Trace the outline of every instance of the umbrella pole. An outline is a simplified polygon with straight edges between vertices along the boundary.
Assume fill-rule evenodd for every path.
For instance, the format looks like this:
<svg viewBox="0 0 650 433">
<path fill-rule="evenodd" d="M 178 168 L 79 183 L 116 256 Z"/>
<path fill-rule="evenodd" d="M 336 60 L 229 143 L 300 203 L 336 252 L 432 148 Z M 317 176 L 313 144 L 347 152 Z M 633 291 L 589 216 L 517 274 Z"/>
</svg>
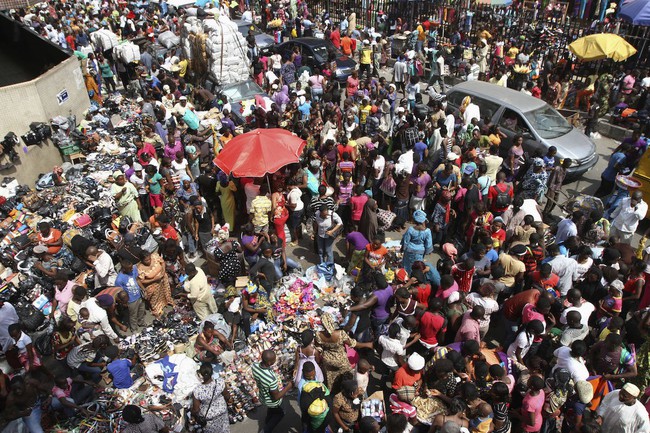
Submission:
<svg viewBox="0 0 650 433">
<path fill-rule="evenodd" d="M 268 173 L 265 177 L 266 177 L 268 188 L 269 194 L 273 194 L 272 193 L 271 185 L 269 175 Z"/>
</svg>

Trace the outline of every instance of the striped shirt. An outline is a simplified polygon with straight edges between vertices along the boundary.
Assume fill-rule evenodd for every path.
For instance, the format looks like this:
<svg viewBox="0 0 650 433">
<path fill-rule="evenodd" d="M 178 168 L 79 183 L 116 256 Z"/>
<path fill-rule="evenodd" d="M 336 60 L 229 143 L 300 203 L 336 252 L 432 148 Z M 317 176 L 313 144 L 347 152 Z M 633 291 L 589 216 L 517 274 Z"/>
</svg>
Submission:
<svg viewBox="0 0 650 433">
<path fill-rule="evenodd" d="M 83 345 L 74 347 L 67 355 L 67 365 L 74 369 L 78 368 L 84 362 L 91 362 L 96 355 L 96 351 L 92 348 L 92 343 L 88 343 Z"/>
<path fill-rule="evenodd" d="M 272 408 L 280 407 L 282 403 L 282 399 L 274 400 L 271 395 L 271 392 L 279 389 L 281 385 L 281 378 L 271 369 L 265 367 L 258 363 L 254 363 L 252 367 L 253 376 L 257 384 L 259 391 L 259 397 L 261 402 L 267 407 Z"/>
<path fill-rule="evenodd" d="M 493 409 L 494 419 L 503 422 L 502 427 L 494 429 L 492 433 L 508 433 L 511 429 L 511 423 L 508 415 L 508 411 L 509 405 L 504 402 L 499 402 L 493 405 Z"/>
</svg>

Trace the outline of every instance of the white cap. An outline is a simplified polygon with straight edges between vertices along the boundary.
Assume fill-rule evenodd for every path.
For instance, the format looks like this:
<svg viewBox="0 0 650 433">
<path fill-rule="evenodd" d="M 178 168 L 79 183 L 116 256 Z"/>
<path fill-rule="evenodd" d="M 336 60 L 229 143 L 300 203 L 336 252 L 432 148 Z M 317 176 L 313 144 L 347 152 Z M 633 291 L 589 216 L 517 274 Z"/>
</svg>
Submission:
<svg viewBox="0 0 650 433">
<path fill-rule="evenodd" d="M 416 352 L 413 352 L 408 359 L 408 366 L 411 370 L 415 371 L 419 371 L 423 369 L 425 365 L 425 359 L 420 355 Z"/>
<path fill-rule="evenodd" d="M 134 171 L 142 171 L 143 169 L 142 165 L 138 163 L 134 163 L 133 166 Z"/>
<path fill-rule="evenodd" d="M 622 389 L 633 397 L 636 398 L 640 395 L 640 389 L 635 385 L 631 383 L 626 383 L 623 387 Z"/>
</svg>

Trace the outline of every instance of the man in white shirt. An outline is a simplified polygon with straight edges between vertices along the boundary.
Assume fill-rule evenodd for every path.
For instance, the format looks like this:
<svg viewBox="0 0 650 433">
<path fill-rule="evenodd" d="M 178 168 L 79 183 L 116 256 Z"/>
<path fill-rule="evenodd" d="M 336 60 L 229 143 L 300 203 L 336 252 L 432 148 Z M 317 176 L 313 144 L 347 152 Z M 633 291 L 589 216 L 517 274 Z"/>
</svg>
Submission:
<svg viewBox="0 0 650 433">
<path fill-rule="evenodd" d="M 291 233 L 292 245 L 296 243 L 300 237 L 300 230 L 301 218 L 304 212 L 304 204 L 302 200 L 302 192 L 298 185 L 298 181 L 294 179 L 290 179 L 288 183 L 287 204 L 286 202 L 287 207 L 290 211 L 290 216 L 288 223 Z"/>
<path fill-rule="evenodd" d="M 610 232 L 610 236 L 619 236 L 622 243 L 630 244 L 633 236 L 637 228 L 640 221 L 645 217 L 648 210 L 648 205 L 643 200 L 643 195 L 641 191 L 635 191 L 631 197 L 624 198 L 616 209 L 611 213 L 612 222 Z"/>
<path fill-rule="evenodd" d="M 92 297 L 94 298 L 89 298 L 81 304 L 81 308 L 85 308 L 88 310 L 89 314 L 88 322 L 99 325 L 103 333 L 112 340 L 117 340 L 118 338 L 117 334 L 115 333 L 110 324 L 107 312 L 102 305 L 110 307 L 108 299 L 106 296 L 106 303 L 101 305 L 100 306 L 100 301 L 104 302 L 105 298 L 99 299 Z"/>
<path fill-rule="evenodd" d="M 188 277 L 184 284 L 184 288 L 187 297 L 190 301 L 199 319 L 202 320 L 209 315 L 215 313 L 217 310 L 216 302 L 211 292 L 211 287 L 203 270 L 195 267 L 192 263 L 186 264 L 186 273 Z"/>
<path fill-rule="evenodd" d="M 567 314 L 572 311 L 578 311 L 581 315 L 581 324 L 588 327 L 588 322 L 591 315 L 595 310 L 595 306 L 591 303 L 583 299 L 582 298 L 580 290 L 576 289 L 570 289 L 567 294 L 566 301 L 568 301 L 571 305 L 562 312 L 560 319 L 560 323 L 566 325 L 567 323 Z"/>
<path fill-rule="evenodd" d="M 562 296 L 566 296 L 568 292 L 572 287 L 573 281 L 578 277 L 577 268 L 577 262 L 573 259 L 564 256 L 560 254 L 559 246 L 556 244 L 548 246 L 548 252 L 551 257 L 554 257 L 547 263 L 551 264 L 552 270 L 553 273 L 557 274 L 560 279 L 557 288 L 560 292 Z"/>
<path fill-rule="evenodd" d="M 556 243 L 559 244 L 563 243 L 566 239 L 572 236 L 577 236 L 577 226 L 582 220 L 584 216 L 583 212 L 579 210 L 573 212 L 571 218 L 566 218 L 558 223 L 556 235 Z"/>
<path fill-rule="evenodd" d="M 630 433 L 650 433 L 650 420 L 647 412 L 643 404 L 637 400 L 640 394 L 639 388 L 631 383 L 626 383 L 622 389 L 613 391 L 605 396 L 597 410 L 597 414 L 601 419 L 601 429 L 603 432 Z"/>
<path fill-rule="evenodd" d="M 253 182 L 246 183 L 244 187 L 244 191 L 246 198 L 246 208 L 247 214 L 250 214 L 251 205 L 253 200 L 260 194 L 260 185 L 257 180 Z"/>
<path fill-rule="evenodd" d="M 499 148 L 498 146 L 492 145 L 489 150 L 489 154 L 483 158 L 486 165 L 487 169 L 486 175 L 490 178 L 492 183 L 495 184 L 497 180 L 497 174 L 499 171 L 504 158 L 498 156 Z"/>
<path fill-rule="evenodd" d="M 13 345 L 13 339 L 10 335 L 8 330 L 9 326 L 15 323 L 19 323 L 19 318 L 12 304 L 0 300 L 0 353 L 3 353 L 10 349 Z"/>
<path fill-rule="evenodd" d="M 93 245 L 86 250 L 86 256 L 89 263 L 95 269 L 95 287 L 97 288 L 101 287 L 114 286 L 117 275 L 111 256 L 103 250 L 100 250 Z"/>
<path fill-rule="evenodd" d="M 583 357 L 587 352 L 587 345 L 581 340 L 577 340 L 569 347 L 561 347 L 555 350 L 553 354 L 557 359 L 556 365 L 554 366 L 552 372 L 559 368 L 565 369 L 570 373 L 573 380 L 575 382 L 586 380 L 590 375 L 585 363 Z"/>
<path fill-rule="evenodd" d="M 385 165 L 385 158 L 374 150 L 370 152 L 375 152 L 376 156 L 373 161 L 374 179 L 376 180 L 380 180 L 383 176 Z"/>
</svg>

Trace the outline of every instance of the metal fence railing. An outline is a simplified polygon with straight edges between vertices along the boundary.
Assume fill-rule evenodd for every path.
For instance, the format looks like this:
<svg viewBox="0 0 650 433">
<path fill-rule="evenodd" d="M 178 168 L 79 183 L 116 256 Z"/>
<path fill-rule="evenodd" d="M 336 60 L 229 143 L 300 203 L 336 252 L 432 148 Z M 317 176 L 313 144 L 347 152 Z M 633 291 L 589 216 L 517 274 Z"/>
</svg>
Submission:
<svg viewBox="0 0 650 433">
<path fill-rule="evenodd" d="M 587 34 L 597 32 L 615 32 L 626 38 L 639 52 L 626 63 L 632 67 L 648 67 L 650 63 L 650 27 L 633 25 L 626 22 L 593 25 L 594 20 L 590 16 L 597 18 L 596 10 L 580 18 L 576 16 L 580 11 L 569 9 L 569 3 L 558 2 L 553 9 L 535 9 L 533 2 L 525 1 L 514 2 L 511 7 L 504 9 L 468 0 L 332 0 L 307 0 L 310 10 L 315 14 L 322 14 L 328 10 L 333 21 L 340 22 L 350 9 L 356 13 L 357 24 L 366 27 L 382 28 L 378 18 L 381 12 L 389 17 L 383 28 L 390 34 L 391 27 L 399 17 L 405 29 L 413 30 L 419 18 L 428 17 L 439 24 L 438 31 L 440 42 L 447 42 L 449 36 L 457 29 L 468 33 L 472 42 L 476 41 L 476 36 L 479 31 L 487 29 L 491 33 L 507 39 L 518 38 L 531 27 L 531 23 L 542 24 L 549 30 L 542 41 L 528 41 L 545 49 L 549 47 L 561 56 L 567 49 L 567 45 L 576 39 Z"/>
</svg>

